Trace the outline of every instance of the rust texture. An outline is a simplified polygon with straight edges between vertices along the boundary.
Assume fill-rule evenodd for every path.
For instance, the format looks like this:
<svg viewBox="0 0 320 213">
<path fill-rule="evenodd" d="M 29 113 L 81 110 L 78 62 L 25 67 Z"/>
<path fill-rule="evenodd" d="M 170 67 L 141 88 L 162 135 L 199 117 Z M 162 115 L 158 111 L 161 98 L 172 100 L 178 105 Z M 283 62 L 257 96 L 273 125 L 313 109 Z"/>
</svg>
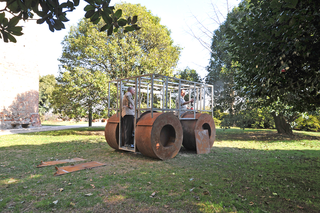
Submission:
<svg viewBox="0 0 320 213">
<path fill-rule="evenodd" d="M 74 165 L 62 167 L 58 168 L 59 167 L 55 167 L 57 171 L 55 172 L 54 176 L 57 176 L 81 170 L 93 168 L 103 166 L 107 165 L 106 164 L 94 161 L 93 161 L 91 162 L 90 162 Z"/>
<path fill-rule="evenodd" d="M 151 113 L 146 113 L 141 116 L 138 121 L 136 129 L 135 134 L 136 145 L 139 151 L 145 156 L 159 159 L 164 160 L 170 159 L 176 156 L 180 150 L 182 144 L 183 134 L 182 128 L 179 119 L 172 113 L 165 113 L 153 112 L 153 118 L 151 117 Z"/>
<path fill-rule="evenodd" d="M 109 118 L 105 128 L 105 138 L 110 147 L 111 147 L 114 149 L 119 150 L 119 126 L 120 116 L 117 116 L 117 113 Z"/>
<path fill-rule="evenodd" d="M 54 165 L 67 163 L 81 161 L 85 161 L 85 159 L 79 158 L 72 158 L 74 159 L 69 159 L 54 161 L 50 161 L 46 162 L 40 161 L 42 162 L 38 165 L 37 166 L 38 168 L 41 167 L 49 166 Z"/>
<path fill-rule="evenodd" d="M 195 130 L 196 144 L 196 148 L 197 154 L 205 154 L 210 153 L 210 149 L 211 149 L 210 145 L 209 138 L 208 130 L 206 129 L 204 130 Z"/>
<path fill-rule="evenodd" d="M 209 135 L 209 147 L 211 148 L 213 145 L 215 138 L 216 133 L 215 124 L 213 118 L 208 114 L 196 113 L 196 117 L 195 120 L 180 120 L 182 126 L 183 132 L 183 145 L 186 149 L 190 150 L 197 151 L 197 147 L 196 140 L 195 131 L 203 130 L 207 130 Z M 186 112 L 180 117 L 185 118 L 194 118 L 194 114 L 189 112 Z"/>
</svg>

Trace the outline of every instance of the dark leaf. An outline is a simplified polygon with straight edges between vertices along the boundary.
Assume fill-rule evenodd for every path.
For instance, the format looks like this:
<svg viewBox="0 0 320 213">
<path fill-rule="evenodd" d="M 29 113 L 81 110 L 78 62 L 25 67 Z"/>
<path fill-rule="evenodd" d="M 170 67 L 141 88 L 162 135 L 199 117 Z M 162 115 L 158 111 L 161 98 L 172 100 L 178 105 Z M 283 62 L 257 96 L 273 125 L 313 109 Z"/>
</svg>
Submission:
<svg viewBox="0 0 320 213">
<path fill-rule="evenodd" d="M 134 27 L 130 26 L 125 27 L 125 30 L 128 31 L 134 31 L 135 30 Z"/>
<path fill-rule="evenodd" d="M 0 24 L 2 22 L 5 16 L 5 15 L 4 11 L 3 13 L 0 13 Z"/>
<path fill-rule="evenodd" d="M 4 42 L 8 43 L 8 36 L 6 32 L 4 31 L 2 31 L 3 37 Z"/>
<path fill-rule="evenodd" d="M 73 1 L 75 6 L 78 6 L 79 5 L 79 1 L 81 0 L 75 0 Z"/>
<path fill-rule="evenodd" d="M 92 5 L 88 5 L 84 8 L 84 12 L 85 11 L 95 10 L 95 7 Z"/>
<path fill-rule="evenodd" d="M 91 23 L 95 24 L 98 24 L 101 18 L 99 16 L 98 19 L 97 19 Z"/>
<path fill-rule="evenodd" d="M 94 10 L 90 10 L 86 12 L 85 17 L 88 18 L 92 17 L 94 14 Z"/>
<path fill-rule="evenodd" d="M 137 16 L 133 16 L 131 24 L 135 24 L 137 21 Z"/>
<path fill-rule="evenodd" d="M 99 12 L 95 12 L 93 16 L 92 16 L 90 20 L 92 21 L 90 22 L 95 22 L 99 17 Z"/>
<path fill-rule="evenodd" d="M 37 24 L 41 24 L 45 22 L 47 20 L 43 19 L 39 19 L 35 22 L 37 22 Z"/>
<path fill-rule="evenodd" d="M 59 16 L 59 19 L 64 22 L 70 21 L 66 18 L 66 14 L 64 12 L 64 14 Z"/>
<path fill-rule="evenodd" d="M 11 19 L 10 20 L 8 24 L 8 27 L 13 27 L 14 26 L 19 22 L 20 18 L 18 17 L 14 17 Z"/>
<path fill-rule="evenodd" d="M 115 12 L 114 16 L 118 19 L 120 18 L 122 14 L 122 10 L 120 9 L 119 9 Z"/>
<path fill-rule="evenodd" d="M 123 19 L 122 19 L 118 20 L 119 27 L 120 26 L 125 26 L 127 24 L 127 20 Z"/>
<path fill-rule="evenodd" d="M 112 19 L 109 15 L 109 14 L 104 11 L 102 11 L 102 17 L 106 24 L 111 24 L 112 23 Z"/>
<path fill-rule="evenodd" d="M 112 26 L 108 29 L 107 34 L 109 36 L 112 34 L 113 30 L 113 25 L 110 25 Z"/>
<path fill-rule="evenodd" d="M 16 43 L 16 39 L 9 33 L 7 35 L 9 40 L 12 42 Z"/>
<path fill-rule="evenodd" d="M 104 31 L 110 28 L 111 25 L 109 24 L 105 24 L 100 30 L 100 32 Z"/>
</svg>

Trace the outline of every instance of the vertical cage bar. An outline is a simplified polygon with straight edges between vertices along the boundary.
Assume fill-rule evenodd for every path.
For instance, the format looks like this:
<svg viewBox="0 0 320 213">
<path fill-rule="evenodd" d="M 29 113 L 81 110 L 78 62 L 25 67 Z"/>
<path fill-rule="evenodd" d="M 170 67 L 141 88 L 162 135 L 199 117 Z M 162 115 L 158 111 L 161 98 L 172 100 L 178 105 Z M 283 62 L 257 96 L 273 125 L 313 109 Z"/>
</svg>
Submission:
<svg viewBox="0 0 320 213">
<path fill-rule="evenodd" d="M 149 104 L 149 95 L 150 97 L 149 90 L 149 83 L 147 86 L 147 107 L 148 109 L 150 105 Z"/>
<path fill-rule="evenodd" d="M 178 94 L 178 107 L 176 105 L 176 108 L 178 108 L 178 118 L 180 119 L 181 105 L 180 106 L 181 102 L 180 104 L 181 89 L 181 79 L 179 79 L 179 83 Z"/>
<path fill-rule="evenodd" d="M 109 81 L 108 86 L 108 119 L 110 116 L 110 99 L 111 101 L 110 94 L 110 85 L 111 85 Z"/>
<path fill-rule="evenodd" d="M 206 85 L 203 85 L 203 110 L 207 110 L 205 108 L 205 103 L 206 89 Z"/>
<path fill-rule="evenodd" d="M 165 88 L 166 93 L 165 98 L 166 96 L 166 103 L 165 108 L 168 109 L 168 78 L 166 75 L 166 90 Z"/>
<path fill-rule="evenodd" d="M 151 77 L 151 108 L 150 106 L 151 110 L 151 118 L 153 118 L 153 93 L 154 79 L 154 74 L 152 74 Z"/>
</svg>

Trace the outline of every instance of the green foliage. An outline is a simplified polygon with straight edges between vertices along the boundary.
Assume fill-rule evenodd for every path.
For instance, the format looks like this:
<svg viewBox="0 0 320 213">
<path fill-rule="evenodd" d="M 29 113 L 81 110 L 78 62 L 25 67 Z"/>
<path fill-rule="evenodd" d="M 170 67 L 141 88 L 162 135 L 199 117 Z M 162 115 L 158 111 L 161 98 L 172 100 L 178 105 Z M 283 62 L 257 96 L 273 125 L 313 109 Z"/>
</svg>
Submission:
<svg viewBox="0 0 320 213">
<path fill-rule="evenodd" d="M 311 115 L 307 113 L 303 114 L 299 117 L 299 118 L 295 120 L 295 127 L 294 129 L 302 130 L 307 131 L 319 131 L 320 127 L 320 116 Z"/>
<path fill-rule="evenodd" d="M 237 88 L 242 90 L 248 97 L 253 99 L 260 98 L 262 106 L 268 106 L 275 102 L 279 101 L 284 105 L 292 107 L 292 111 L 302 112 L 315 110 L 316 107 L 320 106 L 320 56 L 320 17 L 319 13 L 320 1 L 295 1 L 281 0 L 259 1 L 253 0 L 248 3 L 240 4 L 239 8 L 235 9 L 233 13 L 243 12 L 244 16 L 240 17 L 230 16 L 232 27 L 228 28 L 227 34 L 230 44 L 227 49 L 232 55 L 232 59 L 238 62 L 238 68 L 235 74 L 235 80 L 237 83 Z"/>
<path fill-rule="evenodd" d="M 235 114 L 227 114 L 222 116 L 222 121 L 220 126 L 223 128 L 229 128 L 234 126 L 239 127 L 243 129 L 248 128 L 275 128 L 275 125 L 274 120 L 268 108 L 257 108 L 253 107 L 250 105 L 246 105 L 244 106 L 248 108 L 239 109 L 235 110 Z"/>
<path fill-rule="evenodd" d="M 178 73 L 173 76 L 180 79 L 182 79 L 195 82 L 201 82 L 202 80 L 200 76 L 199 75 L 196 70 L 192 69 L 191 69 L 187 67 L 188 68 L 186 68 L 182 71 L 178 71 Z"/>
<path fill-rule="evenodd" d="M 31 19 L 36 15 L 41 18 L 37 19 L 37 24 L 47 23 L 50 31 L 60 30 L 65 28 L 64 22 L 70 21 L 66 18 L 67 12 L 72 12 L 79 4 L 79 0 L 68 0 L 65 2 L 59 3 L 59 1 L 51 0 L 46 1 L 30 0 L 26 1 L 16 0 L 3 0 L 5 4 L 4 8 L 0 9 L 0 34 L 0 39 L 3 37 L 4 42 L 17 42 L 13 35 L 18 36 L 22 35 L 22 27 L 16 26 L 20 20 L 26 20 Z M 107 31 L 110 36 L 113 32 L 117 32 L 119 27 L 124 27 L 126 33 L 127 32 L 141 29 L 137 24 L 137 16 L 135 15 L 126 19 L 121 18 L 122 14 L 121 8 L 116 10 L 113 6 L 109 6 L 111 0 L 85 0 L 89 4 L 83 9 L 86 11 L 85 18 L 88 18 L 93 24 L 97 24 L 102 19 L 105 21 L 105 25 L 99 29 L 102 31 Z M 13 17 L 9 19 L 4 16 L 9 13 Z"/>
<path fill-rule="evenodd" d="M 39 81 L 39 113 L 41 117 L 44 113 L 48 112 L 51 106 L 50 105 L 50 100 L 52 97 L 52 93 L 54 88 L 56 84 L 56 80 L 54 76 L 55 75 L 46 75 L 44 76 L 40 76 Z"/>
<path fill-rule="evenodd" d="M 88 70 L 81 68 L 75 68 L 64 72 L 60 72 L 60 74 L 57 78 L 57 83 L 52 94 L 52 105 L 55 113 L 59 113 L 63 116 L 67 116 L 78 120 L 83 117 L 92 115 L 96 114 L 100 115 L 104 113 L 105 107 L 107 104 L 108 91 L 106 82 L 109 80 L 105 74 L 99 71 Z"/>
<path fill-rule="evenodd" d="M 228 18 L 218 29 L 214 31 L 212 40 L 211 49 L 211 55 L 208 68 L 207 66 L 208 75 L 206 77 L 206 83 L 214 85 L 214 98 L 215 106 L 224 111 L 228 110 L 232 115 L 234 108 L 235 102 L 237 97 L 235 87 L 234 75 L 235 69 L 234 63 L 232 60 L 232 55 L 228 52 L 227 47 L 229 46 L 229 42 L 226 36 L 226 32 L 230 25 L 230 18 Z M 240 15 L 234 12 L 229 14 L 229 16 L 234 16 L 238 17 Z"/>
<path fill-rule="evenodd" d="M 109 79 L 123 78 L 151 73 L 161 74 L 170 76 L 179 59 L 180 49 L 178 46 L 174 46 L 170 35 L 170 31 L 164 26 L 160 24 L 160 18 L 152 15 L 150 11 L 140 5 L 126 4 L 120 4 L 115 7 L 122 10 L 122 16 L 129 17 L 136 13 L 141 18 L 137 23 L 144 23 L 144 27 L 140 30 L 134 33 L 130 32 L 126 33 L 124 29 L 119 29 L 118 33 L 111 36 L 107 36 L 107 32 L 101 32 L 97 29 L 106 23 L 102 20 L 96 25 L 91 24 L 87 19 L 81 20 L 77 27 L 72 27 L 68 35 L 63 42 L 63 53 L 60 61 L 64 69 L 72 69 L 76 67 L 90 68 L 92 70 L 98 70 L 108 75 Z"/>
<path fill-rule="evenodd" d="M 170 31 L 164 26 L 160 24 L 160 19 L 152 15 L 150 11 L 140 5 L 126 4 L 120 4 L 115 7 L 125 17 L 135 23 L 144 23 L 144 28 L 134 33 L 130 32 L 125 32 L 125 29 L 119 29 L 118 33 L 108 36 L 108 32 L 100 32 L 99 27 L 105 25 L 105 21 L 101 20 L 97 25 L 90 23 L 88 19 L 82 19 L 76 27 L 72 27 L 69 33 L 65 38 L 63 42 L 63 52 L 62 56 L 59 60 L 61 63 L 61 71 L 58 80 L 59 85 L 55 88 L 55 111 L 73 118 L 79 118 L 84 116 L 92 111 L 93 117 L 106 116 L 104 109 L 107 105 L 106 101 L 108 96 L 107 91 L 107 82 L 112 79 L 123 78 L 151 73 L 156 73 L 170 76 L 179 59 L 180 49 L 178 46 L 174 46 L 170 35 Z M 116 93 L 116 89 L 111 87 L 111 103 L 115 103 Z M 133 14 L 137 14 L 141 19 L 137 20 L 137 17 L 130 18 Z"/>
<path fill-rule="evenodd" d="M 220 120 L 215 117 L 213 117 L 214 122 L 216 127 L 220 126 L 221 122 L 221 120 Z"/>
</svg>

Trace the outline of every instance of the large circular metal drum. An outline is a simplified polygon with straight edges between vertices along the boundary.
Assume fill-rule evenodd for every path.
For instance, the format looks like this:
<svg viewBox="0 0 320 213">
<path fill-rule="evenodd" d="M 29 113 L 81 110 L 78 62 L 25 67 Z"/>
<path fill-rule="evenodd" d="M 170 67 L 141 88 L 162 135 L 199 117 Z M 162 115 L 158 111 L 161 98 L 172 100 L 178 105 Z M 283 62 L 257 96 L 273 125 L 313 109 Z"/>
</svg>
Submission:
<svg viewBox="0 0 320 213">
<path fill-rule="evenodd" d="M 120 116 L 116 114 L 112 116 L 108 119 L 105 129 L 105 138 L 110 147 L 111 147 L 114 149 L 119 150 L 119 126 Z"/>
<path fill-rule="evenodd" d="M 180 120 L 182 126 L 183 132 L 183 145 L 186 149 L 195 151 L 197 150 L 196 143 L 196 139 L 195 130 L 208 130 L 209 138 L 209 144 L 210 148 L 212 147 L 215 139 L 216 133 L 215 124 L 213 118 L 208 114 L 196 113 L 195 121 L 194 119 L 193 121 L 194 116 L 194 112 L 187 112 L 183 114 L 182 113 L 181 118 L 189 118 L 192 120 Z"/>
<path fill-rule="evenodd" d="M 142 114 L 137 124 L 135 134 L 136 145 L 138 149 L 142 154 L 146 156 L 163 160 L 170 159 L 176 156 L 180 150 L 181 146 L 182 146 L 183 134 L 182 128 L 179 119 L 172 113 L 164 113 L 154 112 L 152 118 L 150 112 Z"/>
</svg>

